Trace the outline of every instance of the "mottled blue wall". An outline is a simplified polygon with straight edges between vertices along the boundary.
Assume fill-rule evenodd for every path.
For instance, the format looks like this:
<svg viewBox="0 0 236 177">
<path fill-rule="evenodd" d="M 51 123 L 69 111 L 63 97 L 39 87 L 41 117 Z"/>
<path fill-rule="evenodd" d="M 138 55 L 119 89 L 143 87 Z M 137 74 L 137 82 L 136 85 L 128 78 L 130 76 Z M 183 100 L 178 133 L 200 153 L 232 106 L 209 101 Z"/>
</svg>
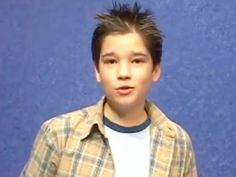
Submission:
<svg viewBox="0 0 236 177">
<path fill-rule="evenodd" d="M 94 102 L 103 94 L 95 81 L 90 51 L 91 34 L 95 25 L 94 13 L 112 5 L 110 1 L 83 1 L 73 0 L 69 1 L 55 0 L 45 1 L 41 0 L 0 0 L 0 172 L 2 177 L 13 177 L 17 176 L 28 158 L 33 140 L 42 122 L 56 115 L 77 109 Z M 196 154 L 200 177 L 234 177 L 236 173 L 236 127 L 235 123 L 236 107 L 236 15 L 236 0 L 221 0 L 148 0 L 139 2 L 146 7 L 151 7 L 162 30 L 165 35 L 163 63 L 162 62 L 163 71 L 161 81 L 153 86 L 150 95 L 151 100 L 157 103 L 167 115 L 187 129 L 192 138 Z"/>
</svg>

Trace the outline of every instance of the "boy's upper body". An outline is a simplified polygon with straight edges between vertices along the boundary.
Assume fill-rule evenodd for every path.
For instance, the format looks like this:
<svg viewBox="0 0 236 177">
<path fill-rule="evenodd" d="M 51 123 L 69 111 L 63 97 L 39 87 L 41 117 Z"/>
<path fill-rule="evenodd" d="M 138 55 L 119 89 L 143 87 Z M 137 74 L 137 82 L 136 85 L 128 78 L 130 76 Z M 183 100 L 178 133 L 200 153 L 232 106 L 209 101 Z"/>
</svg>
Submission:
<svg viewBox="0 0 236 177">
<path fill-rule="evenodd" d="M 22 176 L 27 177 L 33 176 L 34 177 L 43 176 L 54 177 L 52 176 L 65 177 L 75 176 L 78 177 L 98 177 L 114 177 L 116 172 L 116 165 L 113 158 L 113 150 L 110 146 L 110 141 L 106 133 L 103 122 L 103 113 L 105 98 L 102 98 L 97 104 L 72 113 L 62 115 L 49 120 L 44 123 L 35 141 L 32 153 L 30 159 L 22 173 Z M 145 176 L 160 177 L 197 177 L 196 169 L 192 147 L 189 137 L 183 129 L 171 121 L 153 104 L 147 101 L 145 104 L 145 108 L 151 120 L 151 124 L 149 125 L 150 135 L 150 162 L 149 173 Z M 129 150 L 129 147 L 125 144 L 121 144 L 125 147 Z M 136 155 L 141 157 L 144 153 L 140 154 Z M 136 167 L 136 170 L 143 170 L 142 169 Z M 137 156 L 133 161 L 139 159 Z"/>
<path fill-rule="evenodd" d="M 160 65 L 162 50 L 162 37 L 160 32 L 153 20 L 149 10 L 141 11 L 141 8 L 136 4 L 131 8 L 128 4 L 120 5 L 115 4 L 113 8 L 106 13 L 100 14 L 96 17 L 101 20 L 94 32 L 92 42 L 92 50 L 96 76 L 97 81 L 101 83 L 105 96 L 96 104 L 92 106 L 48 120 L 42 126 L 38 134 L 33 147 L 30 159 L 22 171 L 21 176 L 56 176 L 60 177 L 77 176 L 81 177 L 85 176 L 116 177 L 148 176 L 169 177 L 197 177 L 194 154 L 189 136 L 181 127 L 171 121 L 153 104 L 146 99 L 150 87 L 153 82 L 158 80 L 161 72 Z"/>
</svg>

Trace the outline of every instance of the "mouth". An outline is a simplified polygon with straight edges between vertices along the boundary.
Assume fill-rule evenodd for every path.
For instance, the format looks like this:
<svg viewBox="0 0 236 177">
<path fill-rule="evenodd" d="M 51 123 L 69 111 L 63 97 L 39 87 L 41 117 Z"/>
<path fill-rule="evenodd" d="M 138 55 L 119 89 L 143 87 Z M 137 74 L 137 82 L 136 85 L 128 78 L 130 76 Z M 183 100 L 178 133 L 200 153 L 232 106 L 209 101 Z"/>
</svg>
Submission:
<svg viewBox="0 0 236 177">
<path fill-rule="evenodd" d="M 132 93 L 134 89 L 134 87 L 128 86 L 123 86 L 119 87 L 116 89 L 118 94 L 121 95 L 126 96 L 124 95 L 128 95 Z"/>
</svg>

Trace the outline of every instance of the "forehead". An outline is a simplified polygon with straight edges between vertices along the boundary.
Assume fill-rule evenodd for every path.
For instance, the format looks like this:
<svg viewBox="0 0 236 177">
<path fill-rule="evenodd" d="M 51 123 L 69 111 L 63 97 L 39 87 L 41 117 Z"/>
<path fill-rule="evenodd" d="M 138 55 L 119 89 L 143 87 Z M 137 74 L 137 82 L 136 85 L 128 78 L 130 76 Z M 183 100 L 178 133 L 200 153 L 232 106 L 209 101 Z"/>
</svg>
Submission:
<svg viewBox="0 0 236 177">
<path fill-rule="evenodd" d="M 143 39 L 140 34 L 136 33 L 137 32 L 133 32 L 131 33 L 122 34 L 114 33 L 110 34 L 104 37 L 101 48 L 101 55 L 103 55 L 105 53 L 112 52 L 118 54 L 125 54 L 131 52 L 141 52 L 147 54 L 148 54 L 148 51 Z"/>
</svg>

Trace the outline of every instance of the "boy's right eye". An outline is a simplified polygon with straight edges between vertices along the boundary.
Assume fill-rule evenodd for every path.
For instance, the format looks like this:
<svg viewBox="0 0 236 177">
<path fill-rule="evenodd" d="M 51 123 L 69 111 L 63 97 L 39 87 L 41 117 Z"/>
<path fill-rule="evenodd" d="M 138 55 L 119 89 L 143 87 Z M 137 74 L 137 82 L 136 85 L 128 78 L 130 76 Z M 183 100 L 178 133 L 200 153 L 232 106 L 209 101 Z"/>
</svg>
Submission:
<svg viewBox="0 0 236 177">
<path fill-rule="evenodd" d="M 114 59 L 105 59 L 104 62 L 104 64 L 115 64 L 116 62 L 116 60 Z"/>
</svg>

